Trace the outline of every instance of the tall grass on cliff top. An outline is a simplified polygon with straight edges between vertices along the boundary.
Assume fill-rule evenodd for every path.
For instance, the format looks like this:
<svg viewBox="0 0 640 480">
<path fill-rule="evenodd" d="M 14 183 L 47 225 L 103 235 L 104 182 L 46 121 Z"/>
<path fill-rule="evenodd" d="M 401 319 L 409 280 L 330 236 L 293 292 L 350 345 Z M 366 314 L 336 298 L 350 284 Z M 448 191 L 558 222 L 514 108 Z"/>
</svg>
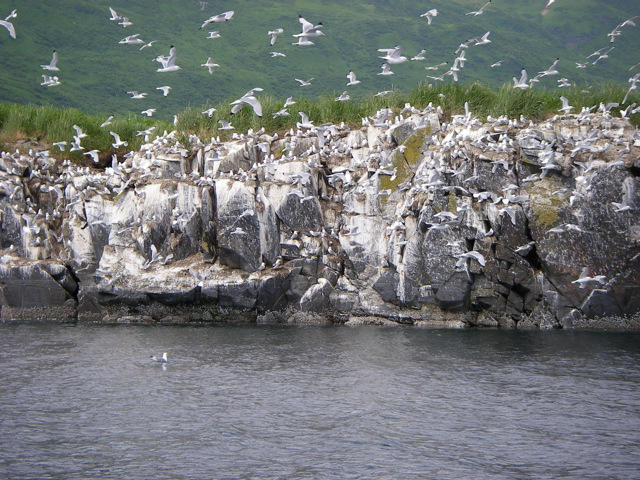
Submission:
<svg viewBox="0 0 640 480">
<path fill-rule="evenodd" d="M 139 132 L 155 126 L 154 136 L 175 129 L 186 136 L 194 134 L 206 141 L 214 135 L 227 140 L 232 134 L 220 129 L 219 119 L 232 123 L 235 132 L 245 133 L 250 129 L 256 131 L 262 128 L 270 134 L 295 128 L 300 119 L 299 112 L 304 112 L 315 125 L 331 122 L 353 126 L 361 126 L 362 118 L 373 115 L 382 108 L 391 108 L 397 115 L 407 102 L 420 110 L 428 105 L 441 106 L 446 117 L 464 112 L 464 103 L 468 102 L 470 111 L 482 120 L 489 116 L 505 115 L 511 118 L 523 117 L 537 121 L 556 115 L 561 107 L 560 95 L 565 96 L 574 107 L 573 113 L 579 113 L 583 107 L 598 107 L 601 103 L 620 102 L 627 92 L 624 87 L 612 84 L 596 89 L 575 87 L 550 90 L 537 89 L 522 90 L 504 86 L 496 91 L 478 83 L 467 86 L 448 84 L 433 86 L 421 85 L 408 95 L 400 91 L 394 91 L 382 97 L 372 95 L 362 100 L 341 102 L 334 101 L 339 93 L 327 94 L 313 101 L 303 97 L 297 98 L 295 105 L 288 107 L 289 116 L 272 116 L 283 107 L 283 102 L 268 96 L 259 96 L 263 109 L 262 118 L 256 116 L 251 108 L 246 107 L 236 114 L 230 115 L 230 100 L 213 106 L 216 110 L 210 117 L 203 113 L 210 105 L 188 109 L 178 114 L 176 124 L 138 116 L 115 118 L 110 125 L 100 128 L 106 118 L 89 115 L 75 109 L 62 109 L 50 106 L 0 104 L 0 148 L 27 138 L 46 144 L 62 141 L 72 142 L 75 131 L 72 125 L 78 125 L 88 136 L 81 141 L 85 152 L 97 148 L 103 157 L 139 149 L 144 140 Z M 611 110 L 614 115 L 631 103 L 640 103 L 640 95 L 633 91 L 625 104 Z M 117 133 L 129 145 L 116 151 L 110 131 Z M 58 155 L 77 160 L 88 158 L 81 152 L 66 152 Z M 640 113 L 630 117 L 632 124 L 640 125 Z M 57 148 L 53 147 L 50 153 L 57 154 Z"/>
</svg>

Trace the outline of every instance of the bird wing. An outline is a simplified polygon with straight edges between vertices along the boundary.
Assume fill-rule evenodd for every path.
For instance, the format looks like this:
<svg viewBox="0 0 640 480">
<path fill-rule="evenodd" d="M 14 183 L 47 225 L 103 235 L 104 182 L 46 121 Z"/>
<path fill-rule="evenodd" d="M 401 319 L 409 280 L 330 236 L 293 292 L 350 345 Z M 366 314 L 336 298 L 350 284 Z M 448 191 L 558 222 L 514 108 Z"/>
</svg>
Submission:
<svg viewBox="0 0 640 480">
<path fill-rule="evenodd" d="M 52 60 L 50 64 L 50 67 L 55 68 L 58 62 L 58 56 L 57 51 L 54 50 Z"/>
<path fill-rule="evenodd" d="M 175 65 L 177 57 L 177 53 L 176 48 L 172 46 L 169 53 L 169 57 L 166 63 L 165 68 L 176 66 Z"/>
<path fill-rule="evenodd" d="M 252 96 L 247 96 L 249 97 L 242 97 L 244 98 L 244 102 L 252 107 L 257 116 L 261 117 L 262 115 L 262 107 L 260 103 L 256 98 Z"/>
<path fill-rule="evenodd" d="M 304 17 L 299 16 L 299 20 L 302 25 L 302 31 L 303 33 L 307 33 L 308 31 L 314 27 L 314 25 L 303 18 Z"/>
<path fill-rule="evenodd" d="M 11 37 L 15 39 L 16 37 L 15 29 L 12 23 L 4 20 L 0 20 L 0 25 L 1 25 L 7 28 Z"/>
</svg>

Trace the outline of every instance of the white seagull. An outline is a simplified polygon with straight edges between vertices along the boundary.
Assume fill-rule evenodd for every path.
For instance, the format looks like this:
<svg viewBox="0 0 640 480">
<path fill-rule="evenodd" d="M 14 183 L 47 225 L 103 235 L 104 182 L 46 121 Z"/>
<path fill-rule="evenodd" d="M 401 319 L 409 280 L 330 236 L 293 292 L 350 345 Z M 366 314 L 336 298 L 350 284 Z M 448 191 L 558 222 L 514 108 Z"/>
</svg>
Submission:
<svg viewBox="0 0 640 480">
<path fill-rule="evenodd" d="M 402 52 L 404 51 L 404 47 L 397 46 L 392 49 L 378 49 L 377 52 L 386 52 L 386 56 L 378 57 L 386 60 L 387 64 L 394 65 L 403 63 L 409 60 L 405 56 L 401 56 Z"/>
<path fill-rule="evenodd" d="M 59 71 L 59 68 L 57 67 L 58 59 L 58 55 L 56 51 L 57 50 L 54 50 L 51 62 L 47 65 L 40 65 L 40 67 L 46 70 L 51 71 Z"/>
<path fill-rule="evenodd" d="M 559 63 L 559 58 L 557 58 L 554 62 L 548 69 L 544 71 L 538 72 L 540 76 L 544 76 L 555 75 L 559 74 L 559 73 L 556 68 L 558 63 Z"/>
<path fill-rule="evenodd" d="M 562 96 L 561 95 L 560 99 L 562 102 L 562 108 L 558 110 L 566 114 L 568 114 L 574 107 L 569 105 L 568 99 L 566 97 Z"/>
<path fill-rule="evenodd" d="M 138 38 L 140 34 L 136 34 L 125 37 L 120 42 L 119 40 L 119 44 L 127 45 L 138 44 L 144 44 L 145 42 L 141 39 Z"/>
<path fill-rule="evenodd" d="M 163 96 L 168 96 L 169 92 L 169 90 L 173 87 L 167 86 L 162 86 L 160 87 L 156 87 L 156 89 L 160 90 L 163 92 Z"/>
<path fill-rule="evenodd" d="M 118 15 L 114 9 L 110 7 L 109 6 L 109 10 L 111 14 L 111 18 L 109 20 L 113 21 L 117 21 L 122 19 L 122 17 Z"/>
<path fill-rule="evenodd" d="M 347 86 L 352 86 L 361 83 L 360 81 L 356 79 L 356 76 L 354 72 L 352 71 L 350 71 L 347 76 L 347 77 L 349 80 Z"/>
<path fill-rule="evenodd" d="M 278 28 L 272 31 L 268 31 L 268 35 L 272 36 L 271 37 L 270 44 L 272 47 L 275 43 L 278 36 L 283 33 L 283 29 L 282 28 Z"/>
<path fill-rule="evenodd" d="M 168 363 L 168 361 L 167 352 L 164 352 L 162 357 L 159 358 L 154 355 L 150 355 L 152 356 L 150 357 L 152 361 L 162 363 Z"/>
<path fill-rule="evenodd" d="M 350 96 L 348 95 L 347 91 L 344 91 L 340 96 L 335 98 L 334 100 L 338 102 L 339 101 L 346 101 L 350 100 Z"/>
<path fill-rule="evenodd" d="M 108 117 L 107 120 L 100 125 L 100 128 L 102 128 L 111 124 L 114 117 L 113 115 L 112 115 Z"/>
<path fill-rule="evenodd" d="M 530 88 L 530 86 L 527 82 L 528 76 L 526 70 L 523 68 L 521 71 L 521 76 L 519 80 L 515 77 L 513 77 L 514 87 L 515 88 L 525 89 Z"/>
<path fill-rule="evenodd" d="M 424 61 L 425 59 L 426 49 L 422 49 L 420 53 L 410 59 L 412 61 Z"/>
<path fill-rule="evenodd" d="M 163 67 L 156 70 L 158 72 L 173 72 L 178 70 L 182 67 L 176 66 L 177 53 L 176 49 L 172 44 L 170 47 L 169 57 L 164 61 L 164 57 L 160 57 L 156 58 L 163 66 Z"/>
<path fill-rule="evenodd" d="M 6 20 L 0 20 L 0 26 L 4 26 L 9 31 L 9 35 L 16 40 L 16 36 L 15 29 L 12 23 Z"/>
<path fill-rule="evenodd" d="M 488 6 L 491 2 L 491 0 L 484 5 L 477 11 L 474 11 L 470 12 L 464 14 L 466 15 L 472 15 L 477 16 L 482 14 L 483 13 L 483 9 Z"/>
<path fill-rule="evenodd" d="M 117 133 L 111 131 L 109 132 L 114 138 L 114 143 L 111 145 L 115 148 L 119 148 L 121 146 L 127 146 L 129 142 L 123 141 L 122 141 Z"/>
<path fill-rule="evenodd" d="M 132 95 L 131 99 L 141 99 L 146 98 L 144 97 L 148 95 L 148 93 L 139 93 L 136 91 L 128 91 L 127 93 Z"/>
<path fill-rule="evenodd" d="M 386 63 L 382 65 L 382 71 L 376 75 L 389 76 L 387 75 L 392 75 L 395 73 L 391 71 L 390 66 Z"/>
<path fill-rule="evenodd" d="M 219 31 L 211 31 L 210 33 L 209 31 L 209 36 L 206 38 L 208 39 L 212 39 L 221 38 Z"/>
<path fill-rule="evenodd" d="M 435 8 L 428 11 L 421 15 L 419 15 L 423 18 L 427 18 L 428 24 L 430 25 L 432 21 L 432 19 L 438 15 L 438 11 Z"/>
<path fill-rule="evenodd" d="M 570 283 L 579 284 L 580 288 L 586 288 L 587 283 L 595 281 L 603 285 L 606 283 L 606 277 L 602 275 L 598 275 L 593 277 L 589 276 L 589 267 L 584 267 L 578 279 Z"/>
<path fill-rule="evenodd" d="M 264 89 L 258 88 L 254 88 L 245 94 L 244 96 L 237 100 L 233 101 L 230 105 L 234 105 L 231 110 L 231 114 L 235 114 L 237 112 L 246 105 L 251 106 L 258 117 L 262 117 L 262 107 L 260 103 L 253 94 L 254 91 L 261 91 Z"/>
<path fill-rule="evenodd" d="M 314 79 L 313 77 L 306 81 L 296 78 L 294 80 L 299 82 L 301 87 L 308 86 L 310 86 L 312 81 Z"/>
<path fill-rule="evenodd" d="M 228 21 L 233 17 L 234 13 L 234 11 L 228 11 L 221 14 L 215 15 L 211 17 L 203 23 L 200 29 L 204 28 L 206 26 L 211 23 L 220 23 Z"/>
<path fill-rule="evenodd" d="M 219 129 L 220 130 L 231 130 L 235 128 L 228 122 L 224 120 L 219 120 L 218 123 L 222 125 L 221 126 Z"/>
<path fill-rule="evenodd" d="M 308 46 L 315 45 L 313 41 L 312 43 L 308 38 L 309 37 L 299 37 L 297 42 L 296 42 L 291 45 L 304 46 Z"/>
<path fill-rule="evenodd" d="M 203 67 L 207 67 L 209 71 L 210 74 L 213 74 L 214 70 L 214 67 L 219 67 L 219 65 L 213 62 L 212 58 L 210 57 L 208 57 L 208 59 L 206 63 L 200 65 Z"/>
<path fill-rule="evenodd" d="M 293 37 L 301 38 L 304 37 L 317 37 L 325 34 L 322 32 L 323 24 L 321 23 L 315 25 L 309 22 L 299 15 L 299 20 L 302 25 L 302 33 L 293 35 Z"/>
<path fill-rule="evenodd" d="M 488 39 L 489 33 L 490 35 L 490 31 L 489 31 L 484 34 L 484 35 L 480 37 L 477 37 L 473 40 L 476 42 L 474 46 L 483 45 L 490 43 L 491 43 L 491 40 Z"/>
</svg>

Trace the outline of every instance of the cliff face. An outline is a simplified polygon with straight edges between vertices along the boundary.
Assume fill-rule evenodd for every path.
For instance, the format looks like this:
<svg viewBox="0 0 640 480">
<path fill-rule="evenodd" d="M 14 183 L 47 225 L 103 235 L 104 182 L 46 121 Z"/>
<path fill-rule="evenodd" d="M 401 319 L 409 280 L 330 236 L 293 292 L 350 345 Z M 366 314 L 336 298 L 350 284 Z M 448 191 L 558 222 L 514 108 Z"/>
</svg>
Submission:
<svg viewBox="0 0 640 480">
<path fill-rule="evenodd" d="M 1 318 L 105 322 L 245 321 L 303 323 L 350 323 L 564 328 L 587 326 L 637 328 L 640 309 L 640 203 L 637 196 L 640 139 L 626 119 L 614 118 L 605 111 L 562 116 L 536 125 L 526 120 L 493 119 L 483 125 L 470 114 L 455 116 L 445 125 L 436 110 L 430 109 L 394 119 L 384 110 L 357 129 L 328 125 L 281 136 L 249 133 L 224 144 L 190 137 L 188 148 L 179 144 L 176 133 L 164 134 L 110 167 L 93 170 L 54 160 L 45 153 L 3 154 L 0 162 L 1 246 L 0 268 Z"/>
</svg>

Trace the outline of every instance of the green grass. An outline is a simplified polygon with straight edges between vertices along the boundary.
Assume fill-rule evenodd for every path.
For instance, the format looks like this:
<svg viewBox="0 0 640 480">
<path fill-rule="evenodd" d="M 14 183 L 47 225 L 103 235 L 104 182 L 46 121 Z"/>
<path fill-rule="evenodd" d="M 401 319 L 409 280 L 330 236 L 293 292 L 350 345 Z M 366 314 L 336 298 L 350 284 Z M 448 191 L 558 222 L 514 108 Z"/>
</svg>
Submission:
<svg viewBox="0 0 640 480">
<path fill-rule="evenodd" d="M 463 113 L 466 101 L 472 113 L 483 121 L 489 116 L 506 115 L 510 118 L 524 117 L 538 122 L 557 114 L 561 105 L 560 96 L 564 95 L 574 107 L 573 113 L 579 113 L 583 107 L 598 107 L 600 103 L 620 102 L 627 91 L 622 87 L 611 83 L 599 88 L 534 89 L 522 90 L 505 85 L 495 90 L 479 83 L 469 85 L 445 84 L 434 86 L 420 85 L 407 94 L 397 90 L 383 97 L 371 95 L 362 99 L 338 103 L 334 99 L 339 93 L 326 94 L 317 99 L 298 97 L 295 105 L 288 107 L 289 116 L 273 118 L 273 114 L 282 108 L 284 102 L 267 95 L 258 96 L 264 109 L 262 118 L 256 116 L 250 107 L 245 107 L 234 115 L 230 114 L 230 99 L 212 106 L 218 110 L 210 117 L 202 113 L 210 104 L 197 108 L 191 107 L 178 114 L 176 125 L 160 120 L 133 116 L 117 118 L 107 127 L 100 127 L 105 118 L 87 114 L 79 110 L 37 105 L 0 104 L 0 143 L 9 144 L 21 139 L 30 138 L 49 144 L 63 140 L 70 142 L 75 132 L 72 125 L 79 125 L 88 136 L 81 142 L 86 151 L 97 149 L 104 154 L 119 153 L 139 149 L 144 139 L 136 133 L 155 125 L 157 134 L 175 129 L 186 137 L 193 134 L 206 141 L 213 136 L 219 136 L 222 140 L 229 139 L 231 132 L 220 130 L 218 120 L 227 120 L 235 127 L 234 131 L 244 133 L 251 129 L 255 131 L 264 128 L 266 133 L 271 134 L 295 129 L 300 117 L 298 112 L 305 112 L 316 126 L 330 122 L 337 124 L 343 122 L 351 126 L 360 126 L 363 117 L 371 116 L 383 108 L 391 108 L 397 115 L 407 102 L 420 110 L 430 104 L 442 107 L 446 120 L 455 114 Z M 117 132 L 129 145 L 117 151 L 112 147 L 113 139 L 109 131 Z M 631 103 L 640 103 L 640 94 L 632 92 L 626 104 L 612 110 L 614 115 Z M 86 159 L 81 152 L 58 154 L 75 160 Z M 640 125 L 640 113 L 630 117 L 631 124 Z M 56 155 L 57 148 L 50 151 Z"/>
</svg>

